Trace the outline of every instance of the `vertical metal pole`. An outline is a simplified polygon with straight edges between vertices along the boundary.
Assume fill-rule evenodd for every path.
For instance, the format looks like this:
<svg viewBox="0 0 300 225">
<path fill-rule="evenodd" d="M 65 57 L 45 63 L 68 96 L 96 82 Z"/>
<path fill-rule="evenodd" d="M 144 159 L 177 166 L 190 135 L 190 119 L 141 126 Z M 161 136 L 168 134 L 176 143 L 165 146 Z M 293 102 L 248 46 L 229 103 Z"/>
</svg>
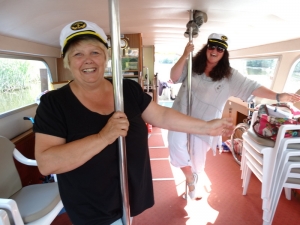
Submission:
<svg viewBox="0 0 300 225">
<path fill-rule="evenodd" d="M 188 64 L 188 75 L 187 79 L 188 87 L 188 102 L 187 115 L 191 115 L 191 106 L 192 102 L 191 95 L 191 83 L 192 65 L 192 60 L 193 52 L 191 52 L 189 53 Z M 190 27 L 189 30 L 189 41 L 190 43 L 193 39 L 193 27 Z M 193 20 L 193 10 L 190 10 L 190 21 Z M 189 136 L 190 136 L 188 133 L 188 150 L 190 153 L 189 144 L 190 139 Z"/>
<path fill-rule="evenodd" d="M 188 101 L 187 108 L 187 115 L 191 115 L 192 98 L 191 97 L 191 83 L 192 65 L 192 58 L 193 52 L 190 52 L 189 54 L 188 63 L 188 67 L 187 88 L 188 92 L 187 101 Z M 191 137 L 190 133 L 187 133 L 187 149 L 191 159 L 192 155 L 190 149 L 190 145 Z M 193 29 L 191 26 L 189 29 L 189 41 L 190 43 L 193 39 L 192 40 L 193 34 Z M 189 21 L 193 20 L 193 10 L 190 10 L 190 19 Z M 187 201 L 188 189 L 187 191 L 187 186 L 186 184 L 185 193 L 185 198 Z"/>
<path fill-rule="evenodd" d="M 113 84 L 114 92 L 115 110 L 124 112 L 123 93 L 123 79 L 121 62 L 120 39 L 119 9 L 118 0 L 109 0 L 109 15 L 111 35 L 111 42 L 112 58 L 111 60 L 112 64 L 112 68 Z M 123 225 L 130 225 L 130 213 L 129 196 L 128 185 L 127 166 L 126 151 L 125 138 L 119 136 L 118 140 L 119 146 L 119 163 L 120 177 L 121 191 L 123 203 L 123 215 L 122 219 Z"/>
</svg>

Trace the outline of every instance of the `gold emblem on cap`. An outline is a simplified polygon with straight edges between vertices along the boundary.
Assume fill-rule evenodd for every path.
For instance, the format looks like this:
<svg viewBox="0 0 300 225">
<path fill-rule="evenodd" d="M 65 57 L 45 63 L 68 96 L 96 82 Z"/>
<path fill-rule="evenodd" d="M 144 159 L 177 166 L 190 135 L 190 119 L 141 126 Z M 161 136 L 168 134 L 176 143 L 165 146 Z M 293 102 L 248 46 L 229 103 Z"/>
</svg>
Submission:
<svg viewBox="0 0 300 225">
<path fill-rule="evenodd" d="M 221 36 L 221 38 L 223 41 L 227 41 L 229 39 L 225 36 Z"/>
<path fill-rule="evenodd" d="M 74 30 L 79 30 L 83 29 L 87 26 L 85 22 L 81 21 L 78 21 L 76 22 L 71 25 L 71 29 Z"/>
</svg>

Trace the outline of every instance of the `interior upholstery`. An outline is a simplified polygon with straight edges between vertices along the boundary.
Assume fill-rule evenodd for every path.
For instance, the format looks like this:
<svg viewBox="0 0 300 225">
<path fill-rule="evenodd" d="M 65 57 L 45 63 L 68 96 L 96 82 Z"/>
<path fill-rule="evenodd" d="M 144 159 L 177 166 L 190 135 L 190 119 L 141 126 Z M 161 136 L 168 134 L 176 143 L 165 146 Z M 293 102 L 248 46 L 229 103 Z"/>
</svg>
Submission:
<svg viewBox="0 0 300 225">
<path fill-rule="evenodd" d="M 12 199 L 16 201 L 22 218 L 25 224 L 34 221 L 45 216 L 47 214 L 60 202 L 60 197 L 57 182 L 41 184 L 36 184 L 23 187 L 21 183 L 20 177 L 14 163 L 13 156 L 13 152 L 15 145 L 8 139 L 0 135 L 0 198 Z"/>
<path fill-rule="evenodd" d="M 20 178 L 17 170 L 14 163 L 13 156 L 13 151 L 15 147 L 15 146 L 11 141 L 6 138 L 2 136 L 0 136 L 0 198 L 8 198 L 14 194 L 22 188 L 22 186 Z"/>
<path fill-rule="evenodd" d="M 48 213 L 59 203 L 60 199 L 59 191 L 58 190 L 58 186 L 56 182 L 51 183 L 38 184 L 27 186 L 23 188 L 11 197 L 9 197 L 17 202 L 20 213 L 24 222 L 27 223 L 34 221 L 44 216 Z"/>
</svg>

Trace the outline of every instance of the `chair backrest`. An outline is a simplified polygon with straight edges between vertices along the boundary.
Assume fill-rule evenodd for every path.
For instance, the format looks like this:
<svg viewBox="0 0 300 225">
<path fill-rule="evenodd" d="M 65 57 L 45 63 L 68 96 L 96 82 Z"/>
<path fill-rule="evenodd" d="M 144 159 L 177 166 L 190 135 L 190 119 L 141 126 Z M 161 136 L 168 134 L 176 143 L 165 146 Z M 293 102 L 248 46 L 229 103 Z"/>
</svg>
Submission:
<svg viewBox="0 0 300 225">
<path fill-rule="evenodd" d="M 15 147 L 15 145 L 8 139 L 2 136 L 0 136 L 0 198 L 8 198 L 18 191 L 22 188 L 22 185 L 19 174 L 16 168 L 13 158 L 13 151 Z"/>
</svg>

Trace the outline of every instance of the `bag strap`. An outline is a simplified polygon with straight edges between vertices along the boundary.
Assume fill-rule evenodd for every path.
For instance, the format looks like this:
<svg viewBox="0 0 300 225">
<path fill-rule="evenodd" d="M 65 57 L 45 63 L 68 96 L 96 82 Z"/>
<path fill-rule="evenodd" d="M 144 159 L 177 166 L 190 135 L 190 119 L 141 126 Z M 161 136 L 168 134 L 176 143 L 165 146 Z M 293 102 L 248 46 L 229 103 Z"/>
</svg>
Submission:
<svg viewBox="0 0 300 225">
<path fill-rule="evenodd" d="M 292 115 L 293 113 L 290 107 L 285 103 L 279 103 L 277 104 L 271 104 L 271 106 L 275 106 L 275 110 L 277 108 L 284 108 L 289 109 L 289 111 Z"/>
<path fill-rule="evenodd" d="M 257 136 L 261 138 L 270 140 L 274 141 L 271 137 L 265 136 L 262 135 L 257 132 L 255 128 L 255 125 L 259 124 L 259 121 L 255 121 L 253 125 L 252 126 L 254 132 Z"/>
<path fill-rule="evenodd" d="M 259 120 L 262 114 L 266 114 L 269 115 L 268 109 L 266 105 L 267 104 L 264 104 L 260 105 L 260 106 L 258 110 L 257 120 Z"/>
</svg>

